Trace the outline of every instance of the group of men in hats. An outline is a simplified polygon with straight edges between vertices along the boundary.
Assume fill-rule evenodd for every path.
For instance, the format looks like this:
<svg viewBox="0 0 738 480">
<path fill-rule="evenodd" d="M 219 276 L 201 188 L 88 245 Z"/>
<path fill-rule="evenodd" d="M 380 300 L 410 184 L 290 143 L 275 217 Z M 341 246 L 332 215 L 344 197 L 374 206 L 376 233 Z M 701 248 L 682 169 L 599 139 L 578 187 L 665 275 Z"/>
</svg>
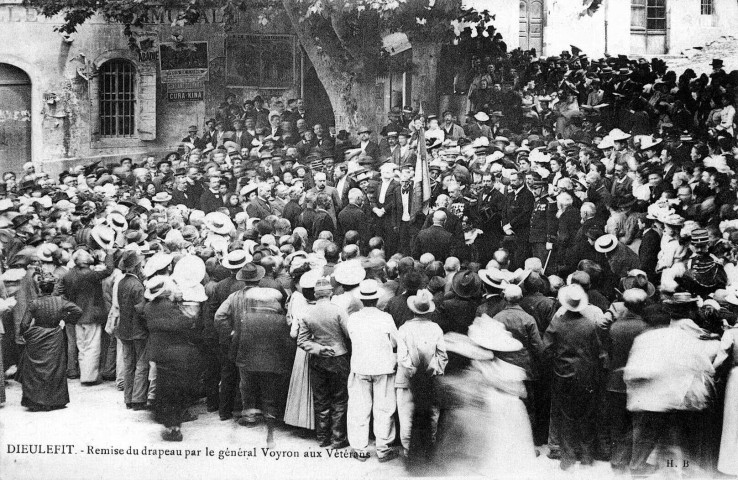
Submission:
<svg viewBox="0 0 738 480">
<path fill-rule="evenodd" d="M 9 376 L 22 381 L 29 350 L 20 328 L 29 312 L 35 312 L 41 273 L 55 276 L 57 296 L 82 308 L 81 318 L 65 326 L 67 375 L 87 384 L 113 380 L 123 390 L 124 404 L 135 412 L 156 406 L 166 440 L 179 441 L 191 407 L 204 396 L 207 411 L 247 427 L 266 423 L 271 446 L 279 422 L 313 430 L 322 448 L 352 448 L 356 459 L 366 460 L 373 449 L 380 460 L 430 458 L 436 430 L 447 428 L 458 405 L 442 395 L 445 374 L 454 393 L 465 391 L 451 381 L 466 376 L 458 361 L 489 362 L 511 375 L 485 384 L 524 402 L 525 419 L 519 426 L 537 445 L 548 444 L 550 458 L 560 458 L 562 469 L 608 459 L 615 470 L 644 474 L 664 465 L 647 463 L 656 444 L 681 447 L 685 460 L 702 471 L 736 474 L 737 401 L 738 226 L 733 100 L 738 77 L 714 61 L 712 75 L 676 74 L 661 61 L 612 57 L 591 61 L 577 48 L 546 60 L 518 50 L 492 59 L 472 87 L 477 104 L 462 122 L 452 110 L 437 116 L 395 106 L 379 134 L 364 125 L 350 133 L 312 124 L 302 100 L 246 101 L 242 106 L 229 96 L 202 135 L 191 125 L 179 151 L 71 168 L 55 179 L 27 164 L 21 172 L 6 172 L 0 185 L 0 238 L 5 288 L 17 304 L 4 304 L 2 354 Z M 426 174 L 431 187 L 427 205 L 416 205 L 415 189 Z M 23 384 L 38 409 L 37 383 Z M 647 363 L 656 343 L 660 361 Z M 425 154 L 429 171 L 415 171 Z M 492 366 L 473 363 L 483 377 Z"/>
</svg>

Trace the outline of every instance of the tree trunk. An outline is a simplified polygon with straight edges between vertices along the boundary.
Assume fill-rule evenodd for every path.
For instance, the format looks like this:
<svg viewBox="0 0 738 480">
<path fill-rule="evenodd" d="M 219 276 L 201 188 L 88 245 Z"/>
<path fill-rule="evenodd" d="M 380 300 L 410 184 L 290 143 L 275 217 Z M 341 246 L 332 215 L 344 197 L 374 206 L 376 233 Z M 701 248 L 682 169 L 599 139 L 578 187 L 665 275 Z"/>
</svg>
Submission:
<svg viewBox="0 0 738 480">
<path fill-rule="evenodd" d="M 426 115 L 431 113 L 436 114 L 440 114 L 437 110 L 439 101 L 436 88 L 438 72 L 438 65 L 441 53 L 442 44 L 419 40 L 411 38 L 413 70 L 411 86 L 412 94 L 412 106 L 418 108 L 422 105 L 423 110 Z"/>
<path fill-rule="evenodd" d="M 354 133 L 362 126 L 374 127 L 376 122 L 374 112 L 371 107 L 374 96 L 374 77 L 354 73 L 363 70 L 361 63 L 352 57 L 350 52 L 343 48 L 340 41 L 329 24 L 324 28 L 312 28 L 309 21 L 302 21 L 296 0 L 283 0 L 284 7 L 301 44 L 314 67 L 317 75 L 330 99 L 335 117 L 336 130 L 344 129 Z"/>
</svg>

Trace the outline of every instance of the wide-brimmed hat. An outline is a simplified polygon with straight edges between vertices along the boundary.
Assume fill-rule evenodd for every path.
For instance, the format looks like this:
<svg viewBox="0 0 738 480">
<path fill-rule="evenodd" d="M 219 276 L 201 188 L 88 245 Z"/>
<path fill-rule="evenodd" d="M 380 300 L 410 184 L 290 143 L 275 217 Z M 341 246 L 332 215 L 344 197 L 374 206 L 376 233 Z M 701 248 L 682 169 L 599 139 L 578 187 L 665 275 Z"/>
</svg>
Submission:
<svg viewBox="0 0 738 480">
<path fill-rule="evenodd" d="M 200 284 L 206 275 L 206 267 L 204 261 L 198 256 L 189 254 L 182 257 L 175 265 L 171 277 L 179 285 L 185 287 L 191 287 Z"/>
<path fill-rule="evenodd" d="M 500 289 L 504 288 L 508 281 L 506 277 L 500 269 L 494 268 L 486 269 L 479 270 L 478 274 L 480 279 L 486 284 L 492 287 Z"/>
<path fill-rule="evenodd" d="M 602 253 L 607 253 L 612 251 L 616 249 L 618 244 L 618 238 L 611 234 L 606 234 L 599 237 L 595 242 L 595 251 Z"/>
<path fill-rule="evenodd" d="M 146 289 L 144 293 L 144 298 L 149 301 L 151 301 L 163 295 L 167 295 L 171 294 L 174 287 L 174 285 L 170 277 L 161 275 L 149 279 L 146 283 Z"/>
<path fill-rule="evenodd" d="M 107 225 L 117 232 L 122 232 L 128 230 L 128 222 L 123 214 L 119 212 L 111 212 L 106 218 Z"/>
<path fill-rule="evenodd" d="M 234 226 L 227 214 L 219 212 L 211 212 L 206 215 L 204 221 L 205 225 L 211 232 L 222 235 L 225 235 L 231 232 L 234 228 Z"/>
<path fill-rule="evenodd" d="M 377 281 L 373 279 L 369 279 L 365 280 L 362 280 L 359 286 L 359 298 L 362 300 L 372 300 L 380 298 L 379 285 Z"/>
<path fill-rule="evenodd" d="M 299 284 L 302 289 L 308 289 L 315 288 L 319 279 L 323 278 L 323 269 L 314 269 L 306 272 L 300 277 Z"/>
<path fill-rule="evenodd" d="M 107 225 L 97 225 L 91 229 L 90 234 L 93 239 L 104 249 L 109 249 L 113 247 L 115 240 L 115 231 Z"/>
<path fill-rule="evenodd" d="M 246 196 L 251 195 L 249 194 L 258 190 L 258 184 L 254 183 L 252 184 L 248 184 L 242 187 L 239 193 L 242 196 Z"/>
<path fill-rule="evenodd" d="M 482 282 L 478 274 L 477 274 L 472 271 L 467 270 L 458 272 L 455 274 L 452 280 L 452 291 L 461 298 L 470 298 L 479 294 Z"/>
<path fill-rule="evenodd" d="M 648 136 L 642 139 L 641 143 L 640 150 L 643 151 L 653 148 L 661 144 L 662 144 L 663 140 L 661 139 L 655 139 L 650 136 Z"/>
<path fill-rule="evenodd" d="M 433 301 L 433 296 L 430 291 L 423 289 L 422 290 L 418 290 L 416 295 L 409 296 L 407 300 L 407 305 L 410 310 L 416 314 L 421 315 L 429 314 L 435 311 L 435 305 Z"/>
<path fill-rule="evenodd" d="M 35 255 L 38 260 L 42 262 L 53 262 L 52 254 L 60 248 L 55 244 L 49 243 L 40 244 L 36 249 Z"/>
<path fill-rule="evenodd" d="M 474 115 L 474 119 L 480 122 L 485 122 L 489 121 L 489 116 L 484 112 L 480 112 L 482 111 L 478 112 Z"/>
<path fill-rule="evenodd" d="M 336 282 L 343 285 L 358 285 L 366 278 L 366 272 L 358 260 L 350 260 L 337 264 L 334 270 L 333 275 Z"/>
<path fill-rule="evenodd" d="M 161 203 L 171 201 L 172 197 L 171 194 L 161 191 L 163 192 L 158 192 L 152 199 L 153 202 L 157 203 Z"/>
<path fill-rule="evenodd" d="M 139 265 L 143 262 L 143 256 L 139 254 L 139 252 L 132 250 L 125 250 L 122 255 L 118 263 L 117 267 L 121 270 L 128 271 Z"/>
<path fill-rule="evenodd" d="M 624 141 L 630 139 L 632 135 L 624 132 L 620 129 L 617 128 L 612 130 L 608 136 L 612 141 Z"/>
<path fill-rule="evenodd" d="M 468 337 L 477 344 L 486 349 L 499 352 L 512 352 L 522 350 L 524 347 L 521 342 L 514 338 L 502 323 L 485 314 L 475 319 L 473 323 L 468 329 Z"/>
<path fill-rule="evenodd" d="M 244 265 L 252 260 L 251 254 L 242 249 L 237 249 L 227 253 L 222 260 L 221 263 L 222 266 L 230 270 L 236 270 L 241 269 Z"/>
<path fill-rule="evenodd" d="M 665 216 L 662 221 L 665 225 L 677 227 L 680 227 L 684 225 L 685 219 L 681 216 L 675 213 Z"/>
<path fill-rule="evenodd" d="M 689 292 L 676 292 L 671 295 L 664 298 L 663 302 L 669 304 L 688 304 L 696 302 L 700 299 Z"/>
<path fill-rule="evenodd" d="M 174 257 L 170 254 L 162 252 L 158 252 L 149 258 L 144 267 L 143 271 L 144 277 L 151 277 L 157 272 L 166 268 L 172 263 Z"/>
<path fill-rule="evenodd" d="M 495 357 L 494 352 L 480 346 L 467 336 L 456 332 L 449 332 L 444 335 L 444 341 L 447 351 L 473 360 L 490 360 Z"/>
<path fill-rule="evenodd" d="M 257 282 L 264 278 L 266 272 L 264 268 L 251 262 L 244 265 L 238 272 L 236 275 L 236 280 L 243 281 L 249 283 Z"/>
<path fill-rule="evenodd" d="M 581 286 L 577 284 L 573 284 L 571 285 L 565 286 L 560 289 L 558 295 L 558 300 L 562 307 L 571 312 L 582 312 L 588 305 L 588 298 L 587 294 Z"/>
</svg>

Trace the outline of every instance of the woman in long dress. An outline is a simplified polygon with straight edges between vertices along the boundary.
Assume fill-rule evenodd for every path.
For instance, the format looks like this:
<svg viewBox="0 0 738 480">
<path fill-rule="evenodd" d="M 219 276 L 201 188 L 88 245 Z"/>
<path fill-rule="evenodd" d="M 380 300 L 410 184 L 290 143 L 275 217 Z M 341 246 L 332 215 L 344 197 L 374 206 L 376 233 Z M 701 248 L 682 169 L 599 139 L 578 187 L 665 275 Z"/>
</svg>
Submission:
<svg viewBox="0 0 738 480">
<path fill-rule="evenodd" d="M 312 389 L 310 381 L 308 365 L 310 354 L 297 347 L 291 375 L 284 417 L 284 422 L 289 425 L 311 430 L 315 430 L 315 418 Z M 305 291 L 299 287 L 299 281 L 302 274 L 309 267 L 306 263 L 304 268 L 293 269 L 292 275 L 296 288 L 290 298 L 287 313 L 287 319 L 291 326 L 290 336 L 295 339 L 299 336 L 300 316 L 309 302 L 304 295 L 312 296 L 312 291 Z"/>
<path fill-rule="evenodd" d="M 69 400 L 66 372 L 67 367 L 66 344 L 62 323 L 75 323 L 82 314 L 82 310 L 75 304 L 53 294 L 56 280 L 52 275 L 44 275 L 38 279 L 39 297 L 30 302 L 20 326 L 20 332 L 26 343 L 22 365 L 22 388 L 23 392 L 21 404 L 32 411 L 46 411 L 65 407 Z"/>
<path fill-rule="evenodd" d="M 201 361 L 197 344 L 200 332 L 197 323 L 198 310 L 197 315 L 193 315 L 192 306 L 182 301 L 182 292 L 170 277 L 156 276 L 147 281 L 144 297 L 149 301 L 141 309 L 150 333 L 148 349 L 152 360 L 157 365 L 157 389 L 154 407 L 154 416 L 156 421 L 164 425 L 165 429 L 162 433 L 162 438 L 166 441 L 182 441 L 181 425 L 186 419 L 186 410 L 197 393 L 198 380 L 201 369 Z"/>
<path fill-rule="evenodd" d="M 718 464 L 718 470 L 724 474 L 733 475 L 738 475 L 738 324 L 724 332 L 721 342 L 721 352 L 715 360 L 713 365 L 718 365 L 731 355 L 732 366 L 729 373 L 725 394 L 723 422 Z"/>
</svg>

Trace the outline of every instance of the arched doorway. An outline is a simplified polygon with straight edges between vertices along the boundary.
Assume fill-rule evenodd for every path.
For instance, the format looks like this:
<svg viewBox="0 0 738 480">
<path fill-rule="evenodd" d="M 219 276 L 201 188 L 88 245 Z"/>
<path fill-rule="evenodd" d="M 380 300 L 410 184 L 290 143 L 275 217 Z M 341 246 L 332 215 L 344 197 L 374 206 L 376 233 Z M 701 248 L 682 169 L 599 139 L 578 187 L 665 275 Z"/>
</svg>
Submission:
<svg viewBox="0 0 738 480">
<path fill-rule="evenodd" d="M 0 164 L 2 171 L 12 171 L 19 172 L 24 163 L 32 160 L 31 137 L 31 80 L 23 70 L 8 64 L 0 63 Z"/>
</svg>

